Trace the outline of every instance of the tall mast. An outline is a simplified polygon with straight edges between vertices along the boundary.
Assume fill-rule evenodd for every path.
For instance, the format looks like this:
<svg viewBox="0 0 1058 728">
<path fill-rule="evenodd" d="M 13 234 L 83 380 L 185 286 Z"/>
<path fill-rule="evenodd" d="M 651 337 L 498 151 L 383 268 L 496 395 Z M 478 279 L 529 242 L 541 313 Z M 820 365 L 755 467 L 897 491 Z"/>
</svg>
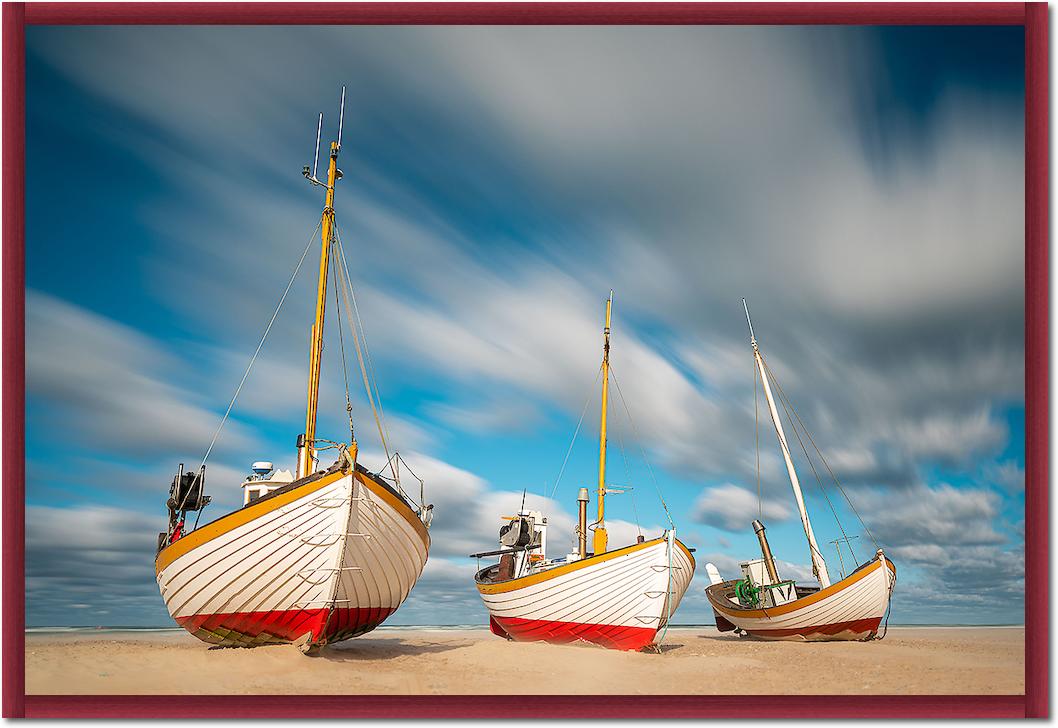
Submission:
<svg viewBox="0 0 1058 728">
<path fill-rule="evenodd" d="M 778 438 L 789 476 L 802 523 L 810 549 L 813 571 L 822 589 L 830 586 L 830 579 L 825 562 L 816 542 L 804 501 L 798 477 L 796 473 L 782 424 L 773 397 L 763 361 L 754 335 L 746 301 L 742 299 L 751 335 L 751 342 L 758 371 L 760 376 L 772 419 Z"/>
<path fill-rule="evenodd" d="M 315 456 L 314 442 L 315 438 L 320 375 L 323 344 L 323 333 L 326 304 L 328 269 L 334 224 L 334 214 L 333 203 L 335 183 L 338 178 L 337 161 L 340 146 L 338 142 L 331 142 L 330 149 L 325 201 L 321 223 L 321 249 L 315 317 L 311 332 L 306 421 L 304 435 L 298 440 L 297 479 L 313 473 Z"/>
<path fill-rule="evenodd" d="M 602 370 L 602 395 L 600 429 L 599 464 L 598 487 L 598 517 L 593 539 L 593 549 L 595 554 L 606 553 L 608 538 L 604 520 L 606 487 L 605 482 L 607 431 L 607 408 L 611 313 L 613 293 L 612 289 L 606 305 Z"/>
</svg>

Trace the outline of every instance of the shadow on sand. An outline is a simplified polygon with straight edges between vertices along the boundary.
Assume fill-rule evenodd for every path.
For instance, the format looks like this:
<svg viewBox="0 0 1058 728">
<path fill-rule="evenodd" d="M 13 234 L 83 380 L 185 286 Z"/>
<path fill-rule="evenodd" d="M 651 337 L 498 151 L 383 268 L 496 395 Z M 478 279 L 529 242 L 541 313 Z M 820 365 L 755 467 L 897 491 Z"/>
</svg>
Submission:
<svg viewBox="0 0 1058 728">
<path fill-rule="evenodd" d="M 648 654 L 662 654 L 683 649 L 685 645 L 678 643 L 665 643 L 652 649 L 643 649 L 642 652 Z"/>
<path fill-rule="evenodd" d="M 335 661 L 372 661 L 392 659 L 405 656 L 412 656 L 444 652 L 469 646 L 473 643 L 468 640 L 450 640 L 442 642 L 430 642 L 408 641 L 397 638 L 372 639 L 358 638 L 334 645 L 329 645 L 320 650 L 316 657 L 320 659 Z"/>
</svg>

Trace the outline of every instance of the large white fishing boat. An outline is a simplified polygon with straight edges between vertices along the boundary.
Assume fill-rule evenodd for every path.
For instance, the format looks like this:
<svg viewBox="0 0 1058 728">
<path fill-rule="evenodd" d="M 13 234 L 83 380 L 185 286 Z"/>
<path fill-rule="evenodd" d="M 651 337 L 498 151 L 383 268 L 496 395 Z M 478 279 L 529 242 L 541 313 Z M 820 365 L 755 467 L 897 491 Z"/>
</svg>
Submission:
<svg viewBox="0 0 1058 728">
<path fill-rule="evenodd" d="M 811 563 L 818 585 L 798 585 L 792 580 L 781 578 L 767 539 L 764 526 L 758 519 L 752 522 L 761 547 L 762 557 L 741 563 L 741 579 L 724 581 L 713 563 L 706 566 L 712 584 L 705 591 L 714 610 L 718 631 L 734 631 L 758 638 L 815 641 L 848 640 L 868 640 L 876 637 L 882 620 L 888 610 L 896 579 L 896 568 L 879 547 L 872 558 L 833 583 L 813 530 L 771 385 L 774 381 L 780 393 L 780 401 L 807 460 L 810 456 L 801 436 L 803 431 L 814 449 L 815 444 L 774 378 L 761 353 L 749 317 L 748 307 L 743 299 L 755 362 L 756 373 L 760 380 L 787 470 L 809 548 Z M 834 541 L 840 561 L 842 542 L 854 554 L 852 540 L 842 529 L 843 538 Z M 817 456 L 827 465 L 821 453 L 816 449 Z M 844 493 L 835 476 L 834 483 Z"/>
<path fill-rule="evenodd" d="M 307 413 L 304 432 L 298 436 L 296 473 L 274 470 L 271 462 L 254 463 L 252 475 L 243 483 L 243 507 L 198 528 L 196 522 L 211 498 L 204 494 L 205 461 L 213 447 L 212 442 L 198 471 L 185 472 L 182 465 L 170 488 L 168 530 L 160 536 L 155 570 L 162 597 L 172 618 L 189 632 L 207 643 L 232 647 L 293 642 L 306 652 L 371 631 L 402 604 L 421 574 L 429 555 L 432 506 L 424 505 L 422 481 L 416 501 L 400 484 L 400 455 L 390 455 L 355 302 L 347 264 L 335 220 L 334 187 L 342 175 L 337 165 L 341 144 L 341 119 L 344 114 L 344 88 L 337 141 L 331 142 L 326 182 L 316 179 L 322 114 L 319 121 L 314 167 L 302 170 L 309 182 L 326 190 L 320 225 L 321 242 L 315 315 L 310 337 Z M 353 341 L 367 395 L 388 460 L 384 467 L 393 477 L 371 471 L 358 462 L 347 376 L 345 405 L 350 427 L 348 444 L 319 439 L 316 430 L 328 278 L 333 278 L 340 347 L 344 361 L 343 314 Z M 299 269 L 300 261 L 243 377 L 244 383 Z M 330 467 L 319 468 L 320 451 L 333 449 L 338 457 Z M 222 421 L 222 428 L 242 387 L 241 381 Z M 188 527 L 189 514 L 196 514 L 195 526 Z"/>
<path fill-rule="evenodd" d="M 522 507 L 500 530 L 500 549 L 471 555 L 475 557 L 499 556 L 499 562 L 478 571 L 474 580 L 490 616 L 490 629 L 496 634 L 514 641 L 540 641 L 556 643 L 583 641 L 614 649 L 635 650 L 659 644 L 693 576 L 695 563 L 691 550 L 676 538 L 674 526 L 649 541 L 640 535 L 636 543 L 614 549 L 609 548 L 605 518 L 605 495 L 621 491 L 606 486 L 607 420 L 608 385 L 611 374 L 609 359 L 612 294 L 607 302 L 601 375 L 602 384 L 597 501 L 597 520 L 587 524 L 588 488 L 580 488 L 576 550 L 559 558 L 547 559 L 547 518 L 540 512 Z M 587 532 L 592 531 L 592 551 L 588 551 Z"/>
</svg>

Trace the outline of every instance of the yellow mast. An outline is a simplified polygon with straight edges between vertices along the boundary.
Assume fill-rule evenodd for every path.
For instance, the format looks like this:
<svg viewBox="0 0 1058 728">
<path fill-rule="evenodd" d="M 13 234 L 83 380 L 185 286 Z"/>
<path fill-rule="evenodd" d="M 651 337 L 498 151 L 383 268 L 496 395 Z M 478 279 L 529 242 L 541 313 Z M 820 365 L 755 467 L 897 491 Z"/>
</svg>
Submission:
<svg viewBox="0 0 1058 728">
<path fill-rule="evenodd" d="M 305 434 L 298 440 L 297 478 L 302 478 L 312 473 L 314 468 L 315 450 L 314 444 L 316 428 L 317 410 L 323 341 L 323 332 L 326 303 L 328 268 L 334 223 L 333 201 L 335 184 L 338 173 L 336 163 L 340 147 L 339 142 L 331 142 L 325 201 L 321 224 L 321 237 L 322 243 L 319 269 L 318 290 L 314 323 L 311 332 L 310 356 Z"/>
<path fill-rule="evenodd" d="M 598 484 L 598 515 L 593 540 L 593 550 L 596 555 L 606 552 L 608 539 L 604 521 L 605 503 L 605 475 L 606 463 L 608 380 L 610 340 L 611 312 L 613 292 L 611 291 L 607 302 L 606 309 L 602 370 L 602 395 L 600 429 L 599 471 Z"/>
</svg>

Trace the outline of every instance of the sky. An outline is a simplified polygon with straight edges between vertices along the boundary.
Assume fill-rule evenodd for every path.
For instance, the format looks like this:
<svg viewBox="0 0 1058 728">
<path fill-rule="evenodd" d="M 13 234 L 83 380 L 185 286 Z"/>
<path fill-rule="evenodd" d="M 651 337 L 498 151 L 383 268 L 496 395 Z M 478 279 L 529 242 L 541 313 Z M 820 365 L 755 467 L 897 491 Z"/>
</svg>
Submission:
<svg viewBox="0 0 1058 728">
<path fill-rule="evenodd" d="M 854 537 L 843 566 L 868 560 L 877 541 L 899 568 L 892 623 L 1021 624 L 1024 606 L 1024 335 L 1023 28 L 992 27 L 27 27 L 26 454 L 27 625 L 171 625 L 152 572 L 156 538 L 166 521 L 165 498 L 178 463 L 199 463 L 291 273 L 319 219 L 323 196 L 300 175 L 312 158 L 317 113 L 324 112 L 324 145 L 336 135 L 340 87 L 348 87 L 335 209 L 392 439 L 435 505 L 430 561 L 393 624 L 486 624 L 467 554 L 496 548 L 500 517 L 522 501 L 548 513 L 553 557 L 572 546 L 577 489 L 595 486 L 602 321 L 606 296 L 614 289 L 612 363 L 625 404 L 611 400 L 609 482 L 628 491 L 606 502 L 612 546 L 667 527 L 660 492 L 700 569 L 674 622 L 708 624 L 706 562 L 731 579 L 759 551 L 750 521 L 763 516 L 782 577 L 809 581 L 808 552 L 775 436 L 759 399 L 755 426 L 753 362 L 741 299 L 747 297 L 761 352 L 848 496 L 794 452 L 812 522 L 832 574 L 841 572 L 833 539 Z M 241 504 L 240 484 L 255 459 L 292 469 L 301 430 L 315 282 L 312 262 L 302 268 L 207 465 L 208 521 Z M 341 359 L 331 325 L 324 351 L 319 436 L 348 438 Z M 377 470 L 385 463 L 366 399 L 353 388 L 353 411 L 363 464 Z"/>
</svg>

